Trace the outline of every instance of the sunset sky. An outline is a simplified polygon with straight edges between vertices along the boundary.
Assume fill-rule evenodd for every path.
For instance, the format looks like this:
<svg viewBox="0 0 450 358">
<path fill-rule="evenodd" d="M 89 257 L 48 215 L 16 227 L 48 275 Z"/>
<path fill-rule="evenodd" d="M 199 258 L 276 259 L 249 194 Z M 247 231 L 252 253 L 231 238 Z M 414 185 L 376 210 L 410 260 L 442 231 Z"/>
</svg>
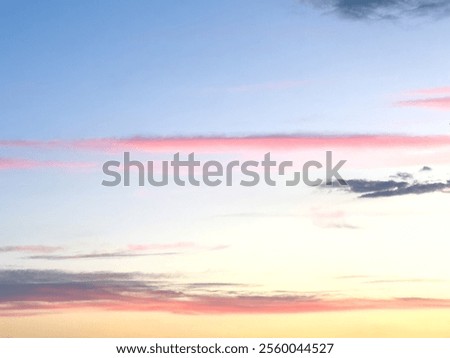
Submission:
<svg viewBox="0 0 450 358">
<path fill-rule="evenodd" d="M 160 0 L 143 1 L 4 1 L 0 2 L 0 184 L 3 189 L 0 210 L 0 337 L 450 337 L 450 274 L 448 228 L 450 205 L 450 52 L 447 38 L 450 31 L 450 3 L 442 0 L 380 1 L 308 0 L 188 1 Z M 274 188 L 261 182 L 256 186 L 179 187 L 172 182 L 168 187 L 139 186 L 135 170 L 131 186 L 104 187 L 102 165 L 107 160 L 123 161 L 124 151 L 141 162 L 170 160 L 178 151 L 184 159 L 192 151 L 200 161 L 262 160 L 269 151 L 277 161 L 294 161 L 299 169 L 306 160 L 325 161 L 325 151 L 332 151 L 334 161 L 347 160 L 341 172 L 347 186 L 286 186 L 281 179 Z"/>
</svg>

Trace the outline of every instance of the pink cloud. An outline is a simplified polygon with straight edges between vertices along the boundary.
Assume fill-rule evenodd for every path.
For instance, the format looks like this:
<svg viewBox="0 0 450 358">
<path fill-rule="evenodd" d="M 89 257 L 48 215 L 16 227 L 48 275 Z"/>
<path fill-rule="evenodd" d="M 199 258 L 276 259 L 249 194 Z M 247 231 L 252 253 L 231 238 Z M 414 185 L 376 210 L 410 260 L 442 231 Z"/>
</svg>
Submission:
<svg viewBox="0 0 450 358">
<path fill-rule="evenodd" d="M 39 167 L 42 164 L 36 161 L 35 161 L 23 159 L 16 159 L 0 158 L 0 170 L 15 169 L 27 169 Z"/>
<path fill-rule="evenodd" d="M 433 95 L 446 94 L 450 94 L 450 87 L 437 87 L 433 88 L 421 89 L 409 92 L 410 94 L 427 95 Z"/>
<path fill-rule="evenodd" d="M 237 289 L 242 289 L 242 285 L 223 282 L 215 283 L 193 283 L 195 293 L 190 291 L 190 285 L 167 281 L 167 277 L 132 273 L 95 272 L 91 273 L 71 273 L 53 270 L 41 271 L 32 270 L 14 271 L 0 271 L 0 316 L 26 315 L 90 309 L 113 311 L 169 312 L 179 314 L 275 314 L 390 309 L 398 310 L 417 309 L 450 308 L 450 298 L 407 297 L 394 298 L 339 297 L 312 295 L 303 295 L 299 293 L 292 293 L 281 295 L 270 292 L 256 295 Z M 218 287 L 232 287 L 232 291 L 217 290 Z"/>
<path fill-rule="evenodd" d="M 35 289 L 33 294 L 19 301 L 0 302 L 0 316 L 37 314 L 36 312 L 44 313 L 85 310 L 92 309 L 107 311 L 167 312 L 178 314 L 288 314 L 295 314 L 321 312 L 328 312 L 374 310 L 406 310 L 450 308 L 450 299 L 422 298 L 401 298 L 379 299 L 357 298 L 329 299 L 319 299 L 304 297 L 242 295 L 238 296 L 209 296 L 203 295 L 178 297 L 172 292 L 162 291 L 150 296 L 144 294 L 120 296 L 110 292 L 107 287 L 103 289 L 86 290 L 81 283 L 76 287 L 69 287 L 65 285 L 64 290 L 56 290 L 53 284 L 47 284 Z"/>
<path fill-rule="evenodd" d="M 266 136 L 256 137 L 215 137 L 181 138 L 134 138 L 126 139 L 81 141 L 73 143 L 76 148 L 124 151 L 127 150 L 147 152 L 186 151 L 220 152 L 230 150 L 292 150 L 299 149 L 342 148 L 367 147 L 365 148 L 390 146 L 401 147 L 421 147 L 450 146 L 450 136 L 415 137 L 401 136 Z"/>
<path fill-rule="evenodd" d="M 450 136 L 416 136 L 376 135 L 317 136 L 300 135 L 276 135 L 272 136 L 222 137 L 164 137 L 158 138 L 144 137 L 122 138 L 87 139 L 68 141 L 45 141 L 41 142 L 31 141 L 0 141 L 0 146 L 7 147 L 24 147 L 46 149 L 63 149 L 97 151 L 108 153 L 117 153 L 125 151 L 140 152 L 158 152 L 193 151 L 212 153 L 229 151 L 254 150 L 284 150 L 338 148 L 352 149 L 357 148 L 407 148 L 450 147 Z"/>
<path fill-rule="evenodd" d="M 44 141 L 0 141 L 0 147 L 13 147 L 40 150 L 71 151 L 79 151 L 95 153 L 112 156 L 122 156 L 124 152 L 131 152 L 133 159 L 140 160 L 138 155 L 148 153 L 166 155 L 181 152 L 182 156 L 192 152 L 208 155 L 233 155 L 235 159 L 255 159 L 255 154 L 259 156 L 263 153 L 271 151 L 274 156 L 288 152 L 294 152 L 289 157 L 300 162 L 313 159 L 318 160 L 322 158 L 325 151 L 332 150 L 334 158 L 344 159 L 348 161 L 345 167 L 358 168 L 397 167 L 401 165 L 437 165 L 449 163 L 450 145 L 450 136 L 443 135 L 425 136 L 379 135 L 275 135 L 271 136 L 226 137 L 215 136 L 205 137 L 144 137 L 83 139 L 67 141 L 62 140 Z M 24 160 L 20 161 L 4 160 L 0 164 L 0 169 L 51 167 L 75 169 L 96 167 L 100 168 L 101 164 L 82 163 L 40 162 Z M 112 159 L 121 161 L 121 157 L 109 157 Z M 156 168 L 159 172 L 159 161 L 156 161 Z"/>
<path fill-rule="evenodd" d="M 396 102 L 397 107 L 398 106 L 405 107 L 415 107 L 428 108 L 446 110 L 450 110 L 450 97 L 438 97 L 440 98 L 435 98 L 417 99 L 401 101 Z"/>
</svg>

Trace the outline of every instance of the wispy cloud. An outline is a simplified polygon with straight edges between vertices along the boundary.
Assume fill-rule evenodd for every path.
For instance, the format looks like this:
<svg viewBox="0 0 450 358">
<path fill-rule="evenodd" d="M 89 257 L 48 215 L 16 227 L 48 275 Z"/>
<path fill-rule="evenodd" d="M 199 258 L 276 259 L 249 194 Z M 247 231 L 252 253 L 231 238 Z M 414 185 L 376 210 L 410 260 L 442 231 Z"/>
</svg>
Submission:
<svg viewBox="0 0 450 358">
<path fill-rule="evenodd" d="M 128 245 L 127 249 L 133 252 L 136 251 L 140 252 L 145 251 L 163 250 L 178 249 L 193 249 L 199 247 L 193 242 L 175 242 L 177 243 L 159 244 L 134 244 Z"/>
<path fill-rule="evenodd" d="M 401 107 L 414 107 L 427 108 L 445 110 L 450 110 L 450 96 L 448 97 L 441 97 L 429 98 L 415 99 L 400 101 L 398 101 L 394 104 Z"/>
<path fill-rule="evenodd" d="M 353 19 L 370 19 L 374 20 L 387 19 L 399 19 L 409 17 L 426 17 L 424 16 L 439 17 L 448 16 L 450 12 L 450 3 L 446 0 L 327 0 L 319 2 L 314 0 L 304 0 L 303 2 L 309 3 L 332 11 L 343 17 Z"/>
<path fill-rule="evenodd" d="M 4 246 L 0 247 L 0 253 L 8 253 L 12 252 L 25 253 L 51 253 L 62 250 L 64 249 L 61 247 L 52 246 L 38 245 L 24 245 L 22 246 Z"/>
<path fill-rule="evenodd" d="M 450 86 L 448 87 L 438 87 L 421 89 L 417 90 L 409 91 L 408 94 L 417 95 L 441 95 L 450 94 Z"/>
<path fill-rule="evenodd" d="M 391 176 L 393 178 L 399 178 L 403 180 L 410 180 L 414 178 L 413 175 L 413 174 L 405 172 L 399 172 Z"/>
<path fill-rule="evenodd" d="M 220 152 L 232 150 L 277 150 L 339 148 L 415 148 L 450 147 L 450 136 L 412 136 L 390 135 L 314 135 L 275 135 L 230 137 L 226 136 L 192 137 L 143 137 L 84 139 L 65 141 L 61 140 L 47 141 L 0 141 L 0 147 L 18 147 L 23 148 L 69 150 L 83 150 L 110 153 L 118 153 L 126 151 L 139 152 L 162 152 L 185 151 L 212 152 Z"/>
<path fill-rule="evenodd" d="M 27 259 L 52 260 L 52 261 L 65 260 L 88 259 L 100 259 L 123 258 L 135 257 L 154 256 L 161 256 L 176 255 L 180 253 L 174 252 L 146 253 L 138 253 L 126 251 L 124 252 L 117 251 L 119 252 L 96 252 L 84 254 L 62 255 L 38 255 L 28 256 Z"/>
<path fill-rule="evenodd" d="M 96 165 L 95 163 L 85 162 L 75 162 L 53 161 L 39 161 L 26 159 L 8 158 L 0 158 L 0 170 L 28 169 L 45 168 L 70 169 L 69 170 L 89 169 L 95 167 Z"/>
<path fill-rule="evenodd" d="M 435 87 L 433 88 L 427 88 L 409 91 L 404 94 L 409 97 L 413 96 L 419 98 L 409 98 L 405 100 L 401 100 L 394 102 L 394 105 L 400 107 L 414 107 L 445 110 L 450 110 L 450 87 Z"/>
<path fill-rule="evenodd" d="M 297 313 L 386 309 L 450 308 L 450 299 L 443 299 L 424 297 L 397 297 L 382 299 L 356 298 L 332 298 L 315 295 L 294 293 L 276 294 L 269 292 L 265 294 L 254 294 L 243 291 L 233 292 L 211 293 L 207 291 L 203 293 L 190 293 L 188 289 L 182 291 L 168 288 L 164 278 L 128 273 L 110 273 L 106 272 L 81 274 L 58 271 L 37 271 L 33 270 L 17 271 L 6 270 L 0 272 L 0 316 L 22 315 L 88 309 L 123 311 L 154 311 L 184 314 L 252 314 Z M 205 287 L 218 286 L 229 287 L 226 283 L 203 283 Z M 198 284 L 194 284 L 196 291 L 200 288 Z"/>
<path fill-rule="evenodd" d="M 152 256 L 161 256 L 180 255 L 192 251 L 203 251 L 222 250 L 228 248 L 228 245 L 202 246 L 192 242 L 175 242 L 177 243 L 159 244 L 131 244 L 124 248 L 108 251 L 100 251 L 96 250 L 91 252 L 83 252 L 60 254 L 54 254 L 51 247 L 41 246 L 35 246 L 9 247 L 0 248 L 0 252 L 41 253 L 38 255 L 33 255 L 25 257 L 26 259 L 37 260 L 48 260 L 52 261 L 67 260 L 94 259 L 109 259 L 126 258 Z M 60 251 L 64 248 L 56 248 Z M 65 248 L 66 252 L 71 250 Z"/>
</svg>

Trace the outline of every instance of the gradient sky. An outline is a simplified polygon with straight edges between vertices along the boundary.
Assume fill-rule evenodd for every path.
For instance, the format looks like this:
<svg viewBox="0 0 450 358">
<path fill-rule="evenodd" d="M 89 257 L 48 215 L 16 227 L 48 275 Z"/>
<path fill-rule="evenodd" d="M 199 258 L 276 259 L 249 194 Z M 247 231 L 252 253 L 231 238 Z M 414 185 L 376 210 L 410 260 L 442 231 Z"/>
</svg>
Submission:
<svg viewBox="0 0 450 358">
<path fill-rule="evenodd" d="M 312 2 L 287 0 L 237 1 L 132 1 L 0 1 L 0 184 L 3 189 L 0 210 L 0 336 L 87 336 L 219 337 L 223 336 L 448 337 L 450 330 L 450 277 L 448 231 L 450 176 L 450 54 L 446 38 L 450 32 L 449 5 L 441 0 L 394 2 L 387 6 L 378 0 Z M 201 160 L 261 159 L 268 150 L 279 160 L 324 160 L 325 150 L 332 150 L 335 158 L 348 160 L 342 172 L 349 185 L 345 189 L 314 187 L 203 187 L 103 187 L 102 163 L 107 160 L 121 160 L 124 150 L 141 160 L 169 160 L 175 151 L 186 155 L 194 150 Z"/>
</svg>

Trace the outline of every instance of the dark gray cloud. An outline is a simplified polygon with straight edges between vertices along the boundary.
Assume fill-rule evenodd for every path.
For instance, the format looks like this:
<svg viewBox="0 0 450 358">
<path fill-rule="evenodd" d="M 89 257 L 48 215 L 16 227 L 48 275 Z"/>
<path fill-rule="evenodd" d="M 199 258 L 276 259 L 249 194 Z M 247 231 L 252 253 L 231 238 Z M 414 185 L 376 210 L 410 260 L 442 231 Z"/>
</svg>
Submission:
<svg viewBox="0 0 450 358">
<path fill-rule="evenodd" d="M 182 283 L 177 282 L 180 276 L 169 274 L 132 272 L 128 273 L 112 272 L 94 272 L 86 273 L 70 272 L 59 270 L 0 270 L 0 303 L 18 303 L 18 307 L 22 307 L 22 303 L 33 302 L 53 303 L 70 302 L 74 303 L 88 301 L 95 305 L 105 300 L 120 302 L 127 302 L 129 297 L 131 302 L 133 297 L 140 295 L 153 299 L 168 299 L 188 297 L 190 290 L 202 290 L 206 292 L 211 288 L 221 288 L 225 289 L 243 286 L 242 284 L 222 282 Z"/>
<path fill-rule="evenodd" d="M 91 290 L 98 290 L 98 292 L 108 292 L 113 297 L 119 298 L 123 295 L 135 294 L 145 292 L 152 295 L 159 293 L 171 296 L 177 296 L 183 292 L 187 295 L 188 290 L 195 289 L 224 288 L 251 287 L 240 283 L 226 282 L 178 282 L 182 279 L 186 279 L 183 275 L 156 273 L 126 272 L 111 272 L 107 271 L 91 272 L 72 272 L 60 270 L 0 270 L 0 303 L 8 299 L 26 300 L 25 294 L 32 298 L 34 294 L 44 294 L 49 298 L 54 295 L 56 300 L 66 297 L 73 301 L 84 300 Z M 58 291 L 65 291 L 64 296 Z M 170 286 L 171 290 L 166 289 Z"/>
<path fill-rule="evenodd" d="M 395 178 L 399 178 L 403 180 L 406 180 L 413 179 L 413 175 L 411 173 L 403 172 L 399 172 L 391 177 Z"/>
<path fill-rule="evenodd" d="M 151 282 L 165 280 L 165 281 L 180 277 L 179 275 L 159 273 L 122 272 L 97 271 L 99 272 L 71 272 L 59 270 L 27 270 L 0 270 L 0 285 L 5 284 L 46 284 L 44 283 L 61 284 L 82 282 L 86 283 L 109 282 L 128 284 L 132 284 L 136 282 Z"/>
<path fill-rule="evenodd" d="M 74 273 L 56 270 L 2 270 L 0 273 L 0 303 L 39 301 L 40 302 L 74 302 L 88 300 L 116 299 L 126 292 L 140 292 L 146 290 L 156 290 L 163 285 L 168 276 L 160 274 L 118 273 L 108 272 Z"/>
<path fill-rule="evenodd" d="M 404 181 L 397 181 L 393 180 L 383 181 L 375 181 L 369 180 L 355 179 L 353 180 L 348 180 L 347 183 L 350 191 L 357 193 L 368 193 L 377 192 L 396 191 L 404 188 L 408 186 L 408 183 Z"/>
<path fill-rule="evenodd" d="M 104 272 L 82 273 L 74 273 L 57 270 L 0 270 L 0 284 L 9 283 L 59 283 L 79 281 L 93 281 L 116 280 L 131 280 L 135 275 L 134 273 L 116 273 Z"/>
<path fill-rule="evenodd" d="M 445 189 L 450 188 L 450 180 L 445 183 L 426 183 L 422 184 L 418 183 L 405 186 L 401 188 L 390 190 L 381 190 L 368 193 L 364 194 L 359 197 L 363 198 L 371 198 L 388 197 L 405 195 L 414 194 L 422 194 L 442 191 Z"/>
<path fill-rule="evenodd" d="M 450 2 L 447 0 L 326 0 L 322 1 L 312 0 L 306 0 L 306 2 L 332 11 L 346 18 L 359 19 L 398 19 L 408 17 L 423 17 L 427 16 L 436 17 L 442 17 L 450 15 Z"/>
<path fill-rule="evenodd" d="M 388 180 L 377 180 L 355 179 L 347 180 L 347 186 L 343 186 L 338 183 L 334 183 L 322 187 L 340 190 L 344 190 L 353 193 L 360 194 L 358 198 L 372 198 L 389 197 L 416 194 L 423 194 L 435 192 L 440 192 L 450 188 L 450 179 L 446 182 L 426 182 L 424 183 L 404 181 Z"/>
<path fill-rule="evenodd" d="M 433 169 L 427 166 L 425 166 L 420 170 L 421 172 L 426 171 L 430 171 Z"/>
</svg>

